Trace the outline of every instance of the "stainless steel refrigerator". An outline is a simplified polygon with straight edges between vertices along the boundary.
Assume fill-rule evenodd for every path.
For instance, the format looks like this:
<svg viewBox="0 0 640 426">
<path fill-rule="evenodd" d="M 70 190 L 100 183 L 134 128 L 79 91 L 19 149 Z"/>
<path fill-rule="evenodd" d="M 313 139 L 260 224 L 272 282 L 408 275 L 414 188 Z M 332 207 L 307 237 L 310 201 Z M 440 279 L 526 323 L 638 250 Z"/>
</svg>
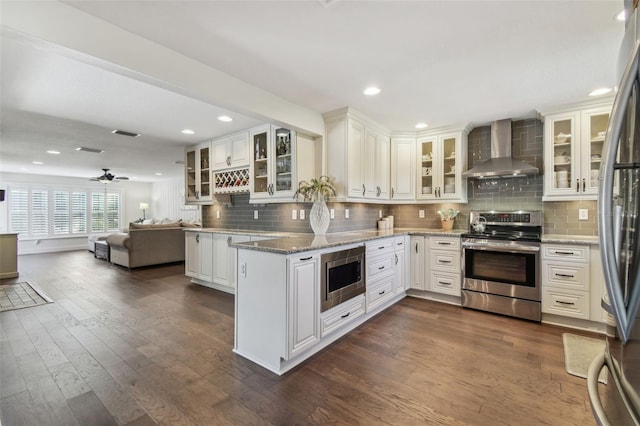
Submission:
<svg viewBox="0 0 640 426">
<path fill-rule="evenodd" d="M 597 423 L 601 425 L 640 425 L 640 294 L 640 222 L 640 186 L 640 24 L 637 10 L 628 19 L 624 38 L 619 56 L 618 69 L 623 70 L 608 127 L 602 155 L 598 201 L 598 228 L 605 283 L 608 296 L 603 299 L 603 307 L 614 317 L 616 324 L 615 337 L 608 337 L 605 351 L 592 362 L 588 374 L 588 391 L 592 409 Z M 608 385 L 598 385 L 598 375 L 602 369 L 608 370 Z"/>
</svg>

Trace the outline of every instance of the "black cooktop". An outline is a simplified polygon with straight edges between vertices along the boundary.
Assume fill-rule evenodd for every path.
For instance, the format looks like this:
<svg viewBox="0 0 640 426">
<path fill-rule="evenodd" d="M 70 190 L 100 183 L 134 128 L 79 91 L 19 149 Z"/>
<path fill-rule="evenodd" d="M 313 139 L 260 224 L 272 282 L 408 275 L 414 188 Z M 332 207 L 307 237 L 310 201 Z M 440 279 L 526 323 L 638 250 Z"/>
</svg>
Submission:
<svg viewBox="0 0 640 426">
<path fill-rule="evenodd" d="M 490 239 L 503 240 L 524 241 L 541 242 L 541 235 L 539 232 L 531 231 L 500 230 L 493 229 L 487 229 L 483 232 L 471 232 L 462 234 L 461 238 Z"/>
</svg>

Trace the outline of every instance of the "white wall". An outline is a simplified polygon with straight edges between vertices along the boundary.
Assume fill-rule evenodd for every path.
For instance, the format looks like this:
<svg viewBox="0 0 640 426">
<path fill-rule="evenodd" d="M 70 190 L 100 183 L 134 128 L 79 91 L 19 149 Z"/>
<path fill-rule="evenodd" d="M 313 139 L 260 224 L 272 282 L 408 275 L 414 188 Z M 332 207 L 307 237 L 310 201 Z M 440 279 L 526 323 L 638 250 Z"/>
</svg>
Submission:
<svg viewBox="0 0 640 426">
<path fill-rule="evenodd" d="M 163 218 L 188 220 L 201 219 L 201 211 L 199 206 L 186 206 L 184 202 L 185 198 L 185 188 L 184 177 L 176 179 L 156 182 L 152 183 L 150 208 L 151 212 L 147 212 L 146 218 L 150 218 L 165 219 Z"/>
<path fill-rule="evenodd" d="M 139 209 L 139 202 L 151 203 L 151 192 L 152 184 L 148 183 L 128 181 L 108 184 L 121 191 L 123 214 L 122 224 L 123 228 L 127 228 L 129 223 L 142 217 L 142 213 Z M 0 188 L 5 189 L 11 184 L 36 184 L 70 186 L 81 188 L 104 189 L 104 185 L 97 182 L 91 182 L 87 179 L 44 175 L 8 173 L 0 173 Z M 87 236 L 81 237 L 44 238 L 31 240 L 19 239 L 18 244 L 18 254 L 38 253 L 82 249 L 87 249 Z M 8 232 L 8 220 L 7 201 L 0 203 L 0 232 Z"/>
</svg>

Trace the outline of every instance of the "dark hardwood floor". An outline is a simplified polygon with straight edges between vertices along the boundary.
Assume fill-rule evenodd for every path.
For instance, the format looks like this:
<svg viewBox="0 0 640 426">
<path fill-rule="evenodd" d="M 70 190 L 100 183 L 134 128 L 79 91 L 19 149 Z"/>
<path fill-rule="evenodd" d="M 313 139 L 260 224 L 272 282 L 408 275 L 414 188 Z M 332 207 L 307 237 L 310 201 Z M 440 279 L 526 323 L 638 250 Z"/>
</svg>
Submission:
<svg viewBox="0 0 640 426">
<path fill-rule="evenodd" d="M 584 380 L 565 373 L 561 333 L 571 330 L 498 316 L 408 297 L 280 378 L 233 353 L 233 296 L 188 283 L 182 264 L 129 271 L 95 258 L 87 251 L 61 253 L 19 256 L 20 279 L 1 283 L 27 280 L 41 287 L 55 303 L 0 314 L 0 405 L 2 425 L 130 425 L 351 424 L 593 425 Z"/>
</svg>

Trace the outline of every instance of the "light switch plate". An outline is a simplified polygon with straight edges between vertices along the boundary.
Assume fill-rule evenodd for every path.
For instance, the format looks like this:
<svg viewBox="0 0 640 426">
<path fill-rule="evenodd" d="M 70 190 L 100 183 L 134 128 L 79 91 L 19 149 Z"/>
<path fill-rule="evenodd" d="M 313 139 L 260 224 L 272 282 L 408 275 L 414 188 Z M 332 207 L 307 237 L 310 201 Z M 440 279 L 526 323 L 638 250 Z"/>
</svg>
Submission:
<svg viewBox="0 0 640 426">
<path fill-rule="evenodd" d="M 220 219 L 221 215 L 220 210 L 217 210 L 216 213 L 216 218 L 219 219 Z"/>
<path fill-rule="evenodd" d="M 301 220 L 305 220 L 305 211 L 304 209 L 300 209 L 299 214 L 300 221 Z"/>
<path fill-rule="evenodd" d="M 588 209 L 579 209 L 579 220 L 588 220 Z"/>
<path fill-rule="evenodd" d="M 297 220 L 297 210 L 295 209 L 292 210 L 292 214 L 291 216 L 292 220 Z"/>
<path fill-rule="evenodd" d="M 333 209 L 330 209 L 330 219 L 335 219 L 335 209 L 331 208 Z"/>
<path fill-rule="evenodd" d="M 380 208 L 379 213 L 379 218 L 382 218 L 382 211 Z"/>
<path fill-rule="evenodd" d="M 258 219 L 259 213 L 258 215 L 258 210 L 254 210 L 254 219 Z"/>
<path fill-rule="evenodd" d="M 345 219 L 349 219 L 350 215 L 348 207 L 346 210 L 345 208 Z"/>
<path fill-rule="evenodd" d="M 425 210 L 419 210 L 419 218 L 425 218 Z"/>
</svg>

